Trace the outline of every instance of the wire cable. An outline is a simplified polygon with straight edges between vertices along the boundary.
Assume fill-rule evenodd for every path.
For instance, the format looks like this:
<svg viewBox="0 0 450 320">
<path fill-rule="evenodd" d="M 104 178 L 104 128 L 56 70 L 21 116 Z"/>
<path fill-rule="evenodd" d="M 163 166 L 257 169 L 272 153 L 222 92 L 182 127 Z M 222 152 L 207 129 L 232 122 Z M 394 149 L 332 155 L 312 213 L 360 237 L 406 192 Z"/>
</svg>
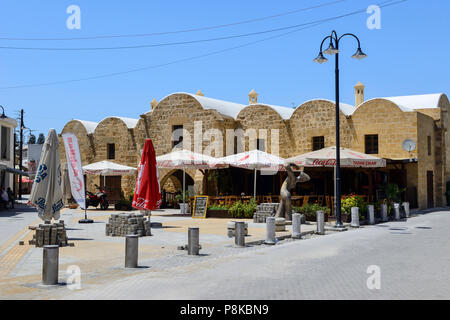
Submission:
<svg viewBox="0 0 450 320">
<path fill-rule="evenodd" d="M 298 9 L 291 11 L 263 17 L 231 23 L 219 25 L 195 28 L 180 30 L 160 32 L 150 33 L 136 34 L 114 35 L 105 35 L 85 37 L 57 38 L 22 38 L 0 37 L 0 40 L 21 41 L 58 41 L 81 40 L 106 39 L 111 38 L 120 38 L 143 37 L 176 34 L 194 32 L 210 30 L 229 27 L 239 25 L 262 21 L 276 18 L 310 10 L 333 5 L 339 3 L 347 1 L 348 0 L 337 0 L 305 8 Z"/>
<path fill-rule="evenodd" d="M 316 22 L 306 26 L 280 34 L 268 37 L 236 46 L 203 54 L 159 64 L 138 68 L 117 72 L 69 80 L 63 80 L 43 83 L 35 84 L 2 87 L 0 87 L 0 90 L 15 89 L 49 86 L 92 80 L 117 76 L 153 69 L 199 59 L 234 50 L 270 40 L 275 38 L 279 38 L 287 35 L 325 23 L 326 22 Z M 398 0 L 384 5 L 380 5 L 380 7 L 386 7 L 408 1 L 409 0 Z M 366 12 L 366 9 L 362 9 L 350 13 L 353 15 L 364 12 Z M 341 16 L 334 18 L 334 20 L 342 18 Z M 349 16 L 350 14 L 344 15 Z"/>
</svg>

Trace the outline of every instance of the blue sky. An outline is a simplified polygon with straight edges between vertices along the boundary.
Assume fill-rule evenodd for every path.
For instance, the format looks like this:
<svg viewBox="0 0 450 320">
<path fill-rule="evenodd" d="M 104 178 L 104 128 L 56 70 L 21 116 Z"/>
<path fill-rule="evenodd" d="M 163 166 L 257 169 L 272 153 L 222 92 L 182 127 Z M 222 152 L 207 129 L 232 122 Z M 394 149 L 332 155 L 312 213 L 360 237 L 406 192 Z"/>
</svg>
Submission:
<svg viewBox="0 0 450 320">
<path fill-rule="evenodd" d="M 20 108 L 25 109 L 25 125 L 39 133 L 54 127 L 59 133 L 66 122 L 72 119 L 98 121 L 112 115 L 137 118 L 150 109 L 150 102 L 154 97 L 158 100 L 171 93 L 180 91 L 194 93 L 201 88 L 205 96 L 247 104 L 249 91 L 254 88 L 259 94 L 259 102 L 285 106 L 295 106 L 314 98 L 334 99 L 334 60 L 320 66 L 311 61 L 317 55 L 320 42 L 333 28 L 339 33 L 352 32 L 360 37 L 363 51 L 370 57 L 360 61 L 349 58 L 356 51 L 356 43 L 350 38 L 342 41 L 340 60 L 342 102 L 354 104 L 353 87 L 359 80 L 366 85 L 365 98 L 432 93 L 450 93 L 449 60 L 450 45 L 448 39 L 450 2 L 446 0 L 410 0 L 399 4 L 381 9 L 381 30 L 369 30 L 365 24 L 369 14 L 363 13 L 328 22 L 281 37 L 198 59 L 113 77 L 53 85 L 19 88 L 10 87 L 77 79 L 157 65 L 233 47 L 282 33 L 278 32 L 248 37 L 184 45 L 122 50 L 72 51 L 45 51 L 0 49 L 0 102 L 9 117 L 15 117 Z M 194 1 L 124 1 L 88 0 L 4 1 L 0 5 L 0 38 L 68 38 L 162 32 L 220 25 L 268 16 L 330 2 L 333 0 L 304 1 L 231 0 L 223 1 L 200 0 Z M 0 47 L 111 47 L 198 40 L 267 30 L 319 20 L 348 13 L 384 1 L 348 0 L 339 3 L 263 21 L 204 31 L 145 37 L 66 41 L 32 41 L 0 40 Z M 73 3 L 81 8 L 81 30 L 69 30 L 66 26 L 66 8 Z"/>
</svg>

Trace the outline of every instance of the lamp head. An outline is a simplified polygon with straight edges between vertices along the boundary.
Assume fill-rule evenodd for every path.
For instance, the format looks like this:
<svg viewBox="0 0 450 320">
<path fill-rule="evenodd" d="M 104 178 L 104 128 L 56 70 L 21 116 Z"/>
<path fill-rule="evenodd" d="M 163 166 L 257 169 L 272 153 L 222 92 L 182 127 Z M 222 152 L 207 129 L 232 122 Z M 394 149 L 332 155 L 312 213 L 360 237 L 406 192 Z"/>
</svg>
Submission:
<svg viewBox="0 0 450 320">
<path fill-rule="evenodd" d="M 317 62 L 317 63 L 321 64 L 328 61 L 328 59 L 324 57 L 322 52 L 320 52 L 317 57 L 313 60 L 313 62 Z"/>
<path fill-rule="evenodd" d="M 352 58 L 360 60 L 365 58 L 368 56 L 365 53 L 364 54 L 359 46 L 355 54 L 351 56 L 353 57 Z"/>
<path fill-rule="evenodd" d="M 5 114 L 3 106 L 0 105 L 0 107 L 1 107 L 3 111 L 1 116 L 0 117 L 0 118 L 4 119 L 8 117 L 5 115 Z"/>
<path fill-rule="evenodd" d="M 329 47 L 323 52 L 330 55 L 333 55 L 339 53 L 339 50 L 336 48 L 335 47 L 332 41 L 330 41 Z"/>
</svg>

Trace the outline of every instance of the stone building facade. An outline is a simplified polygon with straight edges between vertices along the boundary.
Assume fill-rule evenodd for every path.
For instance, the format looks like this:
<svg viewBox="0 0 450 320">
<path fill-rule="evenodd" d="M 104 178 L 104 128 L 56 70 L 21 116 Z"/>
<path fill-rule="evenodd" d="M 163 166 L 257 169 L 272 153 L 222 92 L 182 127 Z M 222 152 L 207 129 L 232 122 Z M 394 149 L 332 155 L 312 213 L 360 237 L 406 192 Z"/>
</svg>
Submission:
<svg viewBox="0 0 450 320">
<path fill-rule="evenodd" d="M 179 140 L 172 133 L 178 129 L 183 131 L 183 147 L 214 156 L 222 156 L 256 147 L 286 158 L 312 151 L 318 140 L 325 147 L 335 145 L 335 102 L 322 99 L 308 101 L 295 108 L 280 107 L 259 103 L 257 94 L 253 89 L 249 96 L 249 104 L 239 104 L 205 97 L 201 91 L 195 94 L 185 93 L 174 93 L 151 103 L 151 110 L 134 119 L 129 118 L 109 117 L 98 123 L 88 121 L 74 120 L 67 123 L 61 133 L 73 132 L 79 140 L 83 164 L 107 160 L 134 167 L 138 165 L 145 139 L 152 139 L 157 155 L 168 154 Z M 448 113 L 450 105 L 446 94 L 439 94 L 371 99 L 364 102 L 364 85 L 358 83 L 355 87 L 355 105 L 340 104 L 340 128 L 341 146 L 366 153 L 370 139 L 376 142 L 376 150 L 370 150 L 373 155 L 388 159 L 388 166 L 383 169 L 386 173 L 396 170 L 403 173 L 404 185 L 414 191 L 410 196 L 415 197 L 419 208 L 446 205 L 446 182 L 450 180 L 450 141 Z M 164 169 L 159 171 L 160 185 L 167 191 L 178 191 L 182 183 L 173 170 Z M 187 169 L 186 174 L 193 183 L 195 193 L 202 193 L 207 183 L 203 170 Z M 120 186 L 126 198 L 133 193 L 136 176 L 121 178 Z M 401 145 L 408 138 L 418 145 L 412 152 L 404 151 Z M 100 182 L 99 177 L 87 177 L 89 189 Z M 61 161 L 65 161 L 64 145 L 60 143 Z M 111 147 L 115 154 L 111 157 Z"/>
</svg>

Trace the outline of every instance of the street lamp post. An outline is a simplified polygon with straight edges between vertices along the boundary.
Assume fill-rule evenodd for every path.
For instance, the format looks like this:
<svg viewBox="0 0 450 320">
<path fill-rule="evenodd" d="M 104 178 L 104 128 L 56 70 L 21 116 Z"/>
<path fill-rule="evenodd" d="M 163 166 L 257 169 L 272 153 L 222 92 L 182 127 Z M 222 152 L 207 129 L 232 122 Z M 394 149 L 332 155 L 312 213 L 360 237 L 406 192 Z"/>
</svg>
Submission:
<svg viewBox="0 0 450 320">
<path fill-rule="evenodd" d="M 323 39 L 320 46 L 320 51 L 317 57 L 313 61 L 321 64 L 329 60 L 323 56 L 323 52 L 330 55 L 335 55 L 335 99 L 336 101 L 335 106 L 336 128 L 336 157 L 335 190 L 335 202 L 336 224 L 336 228 L 342 228 L 343 226 L 341 218 L 341 186 L 340 163 L 340 137 L 339 114 L 340 109 L 339 106 L 339 43 L 342 38 L 346 36 L 352 36 L 357 40 L 358 46 L 356 53 L 351 57 L 359 60 L 368 56 L 363 53 L 360 47 L 360 39 L 355 35 L 347 32 L 339 37 L 334 29 L 330 35 Z M 328 39 L 330 40 L 329 47 L 324 51 L 322 51 L 323 44 Z"/>
</svg>

